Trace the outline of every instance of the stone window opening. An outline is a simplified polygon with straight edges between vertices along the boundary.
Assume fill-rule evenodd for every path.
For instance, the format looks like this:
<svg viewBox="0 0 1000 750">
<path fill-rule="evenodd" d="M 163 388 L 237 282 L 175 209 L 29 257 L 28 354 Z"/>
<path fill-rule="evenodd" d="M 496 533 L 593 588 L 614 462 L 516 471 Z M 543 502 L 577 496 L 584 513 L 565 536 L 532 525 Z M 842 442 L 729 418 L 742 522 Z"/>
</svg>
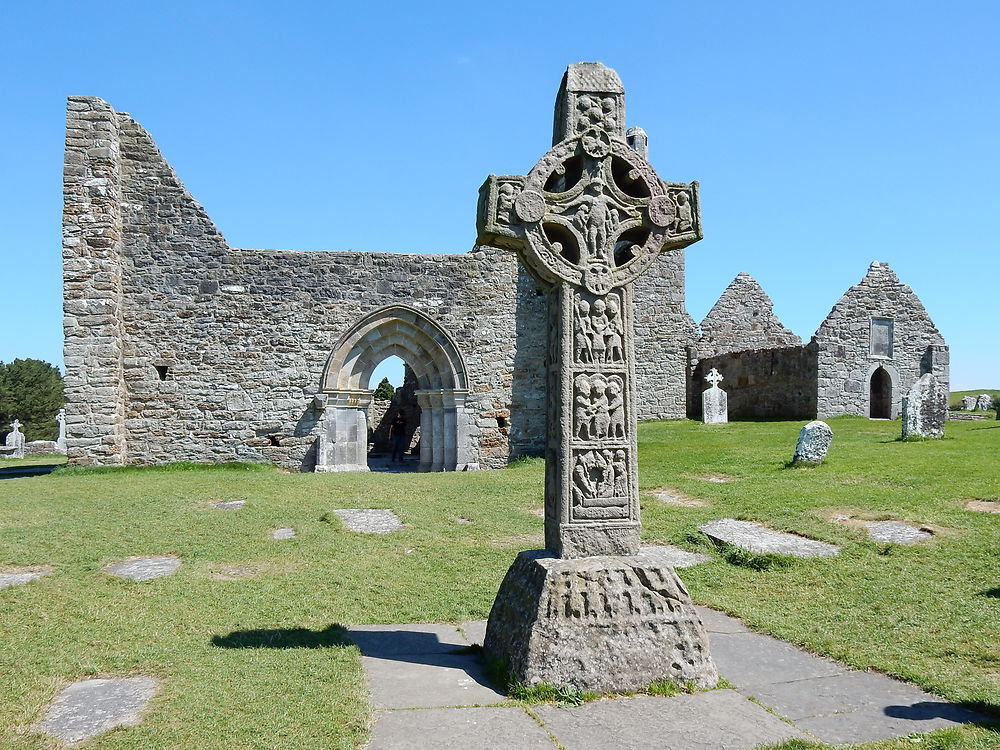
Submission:
<svg viewBox="0 0 1000 750">
<path fill-rule="evenodd" d="M 270 446 L 280 446 L 279 436 L 275 434 L 268 434 L 267 437 Z"/>
<path fill-rule="evenodd" d="M 884 359 L 892 359 L 893 351 L 894 321 L 890 318 L 872 318 L 870 326 L 870 355 L 873 358 Z"/>
<path fill-rule="evenodd" d="M 170 367 L 166 365 L 154 365 L 154 370 L 155 370 L 160 381 L 166 381 L 170 373 Z"/>
</svg>

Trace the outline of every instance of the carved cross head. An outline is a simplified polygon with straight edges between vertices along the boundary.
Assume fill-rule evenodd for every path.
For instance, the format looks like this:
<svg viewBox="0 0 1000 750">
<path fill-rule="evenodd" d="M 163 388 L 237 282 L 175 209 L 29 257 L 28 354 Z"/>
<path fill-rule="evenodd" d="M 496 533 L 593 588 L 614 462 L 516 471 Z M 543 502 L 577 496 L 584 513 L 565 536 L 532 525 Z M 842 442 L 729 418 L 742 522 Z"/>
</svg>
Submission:
<svg viewBox="0 0 1000 750">
<path fill-rule="evenodd" d="M 709 373 L 705 378 L 706 381 L 710 383 L 712 387 L 718 387 L 718 383 L 725 379 L 719 372 L 718 372 L 716 368 L 712 368 Z"/>
<path fill-rule="evenodd" d="M 16 432 L 20 430 L 18 429 L 23 425 L 16 419 L 10 423 L 10 427 Z"/>
<path fill-rule="evenodd" d="M 662 250 L 681 248 L 701 238 L 697 183 L 663 182 L 641 152 L 632 149 L 626 141 L 624 123 L 624 91 L 617 74 L 599 63 L 578 63 L 568 68 L 557 99 L 554 132 L 555 145 L 526 176 L 490 176 L 481 189 L 478 221 L 479 242 L 518 250 L 533 273 L 547 283 L 567 282 L 601 296 L 640 277 Z"/>
</svg>

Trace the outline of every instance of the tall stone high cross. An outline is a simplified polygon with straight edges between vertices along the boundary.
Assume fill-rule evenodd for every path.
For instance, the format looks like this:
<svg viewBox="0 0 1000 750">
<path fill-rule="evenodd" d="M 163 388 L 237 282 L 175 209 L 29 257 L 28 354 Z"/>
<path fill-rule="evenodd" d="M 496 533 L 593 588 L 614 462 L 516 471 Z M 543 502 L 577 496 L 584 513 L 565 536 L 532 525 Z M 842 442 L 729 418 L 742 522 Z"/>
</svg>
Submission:
<svg viewBox="0 0 1000 750">
<path fill-rule="evenodd" d="M 490 176 L 481 189 L 478 221 L 479 243 L 515 249 L 535 277 L 549 288 L 548 447 L 546 462 L 545 538 L 547 548 L 563 558 L 633 554 L 638 550 L 640 522 L 637 486 L 633 308 L 632 283 L 649 268 L 660 252 L 680 249 L 701 239 L 697 183 L 662 182 L 645 158 L 645 134 L 634 128 L 635 150 L 625 138 L 624 90 L 616 72 L 598 63 L 570 65 L 557 97 L 552 147 L 526 176 Z"/>
<path fill-rule="evenodd" d="M 505 667 L 516 681 L 528 684 L 548 683 L 604 692 L 640 690 L 662 679 L 714 688 L 718 676 L 708 651 L 708 639 L 686 590 L 667 560 L 639 548 L 640 523 L 637 484 L 632 284 L 662 252 L 683 247 L 701 238 L 696 184 L 662 182 L 646 161 L 644 132 L 624 130 L 624 91 L 617 74 L 597 62 L 570 65 L 557 98 L 553 147 L 526 176 L 490 176 L 480 191 L 479 242 L 515 249 L 535 277 L 548 289 L 548 436 L 545 489 L 545 550 L 521 551 L 506 574 L 491 610 L 484 643 L 486 657 Z"/>
</svg>

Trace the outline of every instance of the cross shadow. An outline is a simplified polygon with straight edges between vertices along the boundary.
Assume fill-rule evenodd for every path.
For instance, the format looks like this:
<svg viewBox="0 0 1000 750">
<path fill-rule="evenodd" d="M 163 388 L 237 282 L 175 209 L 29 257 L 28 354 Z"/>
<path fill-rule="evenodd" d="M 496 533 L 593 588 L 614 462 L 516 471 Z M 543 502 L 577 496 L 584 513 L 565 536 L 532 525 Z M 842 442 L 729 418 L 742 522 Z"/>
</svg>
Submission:
<svg viewBox="0 0 1000 750">
<path fill-rule="evenodd" d="M 223 636 L 217 635 L 212 637 L 212 645 L 220 648 L 237 649 L 253 649 L 257 648 L 278 649 L 346 647 L 353 645 L 345 627 L 338 624 L 333 624 L 323 630 L 311 630 L 304 628 L 274 629 L 260 629 L 235 631 Z"/>
<path fill-rule="evenodd" d="M 988 589 L 977 593 L 978 597 L 979 596 L 994 598 L 1000 598 L 1000 587 L 994 587 L 996 588 Z"/>
<path fill-rule="evenodd" d="M 963 724 L 976 724 L 995 731 L 1000 730 L 1000 720 L 960 704 L 955 704 L 942 701 L 919 701 L 910 705 L 894 705 L 886 706 L 883 710 L 887 716 L 915 721 L 941 719 Z"/>
</svg>

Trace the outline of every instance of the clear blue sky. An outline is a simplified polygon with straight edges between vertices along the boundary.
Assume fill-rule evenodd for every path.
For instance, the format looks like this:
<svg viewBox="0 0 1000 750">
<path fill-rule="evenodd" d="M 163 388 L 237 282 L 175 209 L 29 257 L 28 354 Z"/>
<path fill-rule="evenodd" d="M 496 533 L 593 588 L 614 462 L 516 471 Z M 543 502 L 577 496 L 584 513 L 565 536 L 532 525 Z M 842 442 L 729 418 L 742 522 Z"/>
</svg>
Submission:
<svg viewBox="0 0 1000 750">
<path fill-rule="evenodd" d="M 951 346 L 954 389 L 1000 387 L 998 221 L 1000 210 L 1000 2 L 936 2 L 314 3 L 292 2 L 54 2 L 6 3 L 0 67 L 5 115 L 0 119 L 0 278 L 3 290 L 0 360 L 31 356 L 61 364 L 60 212 L 64 100 L 70 94 L 98 95 L 143 124 L 233 247 L 463 252 L 474 242 L 477 190 L 488 173 L 525 173 L 549 146 L 553 100 L 565 65 L 595 59 L 616 68 L 627 87 L 627 124 L 642 126 L 650 136 L 651 160 L 664 179 L 701 181 L 705 240 L 688 249 L 688 309 L 699 321 L 739 270 L 759 279 L 784 323 L 807 340 L 845 289 L 862 279 L 871 260 L 887 261 L 918 293 Z"/>
</svg>

